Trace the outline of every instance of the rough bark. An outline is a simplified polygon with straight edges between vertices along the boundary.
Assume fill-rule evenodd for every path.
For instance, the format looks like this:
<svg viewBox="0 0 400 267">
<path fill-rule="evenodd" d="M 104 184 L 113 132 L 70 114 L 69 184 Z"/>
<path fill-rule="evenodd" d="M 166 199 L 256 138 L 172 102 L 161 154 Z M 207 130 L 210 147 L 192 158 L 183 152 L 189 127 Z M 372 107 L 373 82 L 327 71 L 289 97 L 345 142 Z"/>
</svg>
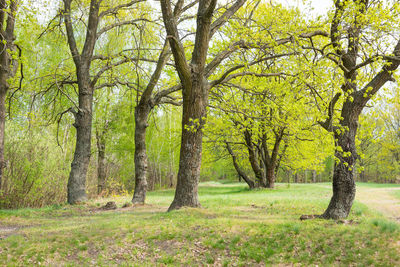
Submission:
<svg viewBox="0 0 400 267">
<path fill-rule="evenodd" d="M 274 188 L 275 184 L 275 168 L 268 168 L 267 171 L 267 183 L 266 187 L 271 189 Z"/>
<path fill-rule="evenodd" d="M 279 130 L 279 131 L 275 133 L 275 141 L 274 146 L 270 152 L 267 145 L 267 135 L 265 134 L 263 135 L 262 146 L 262 156 L 264 164 L 266 171 L 266 188 L 274 188 L 275 184 L 276 177 L 280 164 L 281 160 L 287 149 L 287 144 L 284 148 L 280 153 L 280 146 L 282 141 L 285 134 L 285 128 Z"/>
<path fill-rule="evenodd" d="M 7 90 L 3 89 L 3 85 L 1 81 L 0 82 L 0 191 L 2 187 L 3 169 L 6 167 L 4 153 L 5 132 L 6 109 L 5 102 Z"/>
<path fill-rule="evenodd" d="M 153 91 L 161 75 L 163 69 L 169 57 L 169 48 L 168 41 L 166 41 L 158 59 L 156 68 L 146 88 L 140 98 L 140 100 L 135 110 L 135 152 L 134 156 L 135 168 L 135 185 L 134 194 L 132 200 L 132 204 L 144 204 L 146 196 L 147 188 L 148 158 L 146 148 L 146 130 L 148 126 L 147 119 L 153 107 L 161 102 L 162 98 L 155 99 L 152 96 Z"/>
<path fill-rule="evenodd" d="M 263 169 L 260 165 L 258 159 L 257 153 L 252 140 L 252 136 L 250 130 L 245 130 L 244 133 L 244 137 L 248 152 L 249 157 L 249 161 L 256 178 L 258 184 L 263 187 L 267 187 L 267 183 L 268 183 L 266 176 L 265 168 Z"/>
<path fill-rule="evenodd" d="M 150 110 L 149 105 L 142 100 L 135 109 L 135 152 L 134 156 L 135 168 L 135 184 L 134 195 L 132 201 L 133 204 L 144 204 L 147 190 L 147 181 L 148 159 L 146 149 L 146 135 L 147 121 Z"/>
<path fill-rule="evenodd" d="M 94 85 L 91 80 L 90 73 L 90 67 L 97 35 L 97 31 L 99 20 L 99 10 L 101 1 L 93 0 L 91 1 L 85 41 L 81 55 L 78 51 L 77 45 L 75 40 L 74 31 L 71 19 L 71 0 L 64 0 L 64 16 L 67 33 L 68 42 L 73 59 L 75 64 L 78 83 L 78 110 L 73 112 L 75 117 L 74 127 L 76 128 L 76 143 L 73 162 L 72 161 L 70 174 L 68 182 L 68 203 L 73 204 L 81 203 L 87 201 L 86 188 L 86 177 L 91 155 L 91 143 L 92 115 L 93 97 Z"/>
<path fill-rule="evenodd" d="M 110 30 L 126 25 L 135 25 L 137 21 L 146 20 L 142 18 L 131 20 L 121 21 L 99 28 L 99 23 L 101 19 L 112 15 L 117 19 L 119 10 L 128 8 L 144 0 L 129 1 L 106 9 L 107 4 L 102 5 L 102 13 L 99 12 L 103 0 L 91 0 L 90 5 L 87 22 L 82 23 L 86 26 L 86 34 L 83 40 L 83 47 L 79 49 L 75 38 L 75 28 L 72 21 L 71 14 L 71 8 L 72 0 L 63 0 L 64 4 L 63 16 L 69 48 L 74 62 L 77 82 L 70 82 L 67 84 L 78 83 L 78 95 L 79 101 L 77 106 L 78 110 L 70 109 L 75 116 L 75 121 L 74 125 L 77 131 L 76 144 L 68 185 L 68 203 L 73 204 L 87 200 L 85 190 L 87 169 L 90 160 L 92 116 L 93 96 L 94 90 L 106 87 L 111 87 L 120 84 L 120 82 L 110 83 L 106 82 L 100 85 L 97 85 L 103 74 L 115 67 L 133 61 L 130 57 L 111 63 L 107 60 L 116 58 L 117 56 L 94 55 L 94 51 L 96 43 L 100 36 Z M 95 60 L 106 60 L 107 64 L 101 68 L 95 73 L 91 73 L 91 63 Z M 75 0 L 74 3 L 81 4 L 85 4 Z"/>
<path fill-rule="evenodd" d="M 18 65 L 16 61 L 12 59 L 12 55 L 9 53 L 16 50 L 14 42 L 15 38 L 14 34 L 15 24 L 15 20 L 18 4 L 15 0 L 10 1 L 0 0 L 0 190 L 1 190 L 3 175 L 3 170 L 6 166 L 4 155 L 6 109 L 5 100 L 6 102 L 6 96 L 9 89 L 8 79 L 14 77 L 16 73 Z"/>
<path fill-rule="evenodd" d="M 344 152 L 336 150 L 335 155 L 338 160 L 335 164 L 333 178 L 333 195 L 327 209 L 322 216 L 323 218 L 336 219 L 346 218 L 349 214 L 355 197 L 356 189 L 354 175 L 355 170 L 354 166 L 357 159 L 355 140 L 358 124 L 358 119 L 363 107 L 358 106 L 354 106 L 353 102 L 347 101 L 342 110 L 342 115 L 344 119 L 342 122 L 342 127 L 348 127 L 348 131 L 344 131 L 344 133 L 339 134 L 337 130 L 335 133 L 335 139 L 337 140 L 338 144 L 337 144 Z M 352 154 L 347 154 L 349 152 Z"/>
<path fill-rule="evenodd" d="M 71 169 L 68 182 L 68 203 L 73 204 L 82 203 L 87 201 L 86 188 L 86 177 L 91 155 L 91 142 L 92 120 L 92 109 L 93 97 L 92 93 L 88 93 L 79 95 L 79 111 L 75 113 L 75 121 L 74 126 L 76 129 L 76 143 L 75 147 L 74 158 L 71 165 Z"/>
<path fill-rule="evenodd" d="M 363 62 L 358 64 L 358 52 L 360 49 L 360 39 L 361 29 L 356 20 L 353 25 L 348 25 L 345 30 L 347 32 L 339 32 L 343 17 L 345 5 L 342 5 L 341 1 L 335 2 L 336 11 L 332 20 L 330 37 L 332 46 L 340 57 L 342 62 L 336 62 L 342 70 L 345 81 L 342 86 L 342 91 L 352 97 L 352 100 L 346 99 L 341 109 L 341 115 L 342 119 L 338 126 L 333 126 L 332 122 L 333 112 L 336 104 L 341 94 L 339 93 L 332 99 L 329 106 L 328 117 L 325 122 L 319 123 L 327 130 L 333 132 L 337 145 L 340 149 L 335 151 L 335 155 L 337 159 L 334 167 L 333 180 L 333 195 L 328 207 L 322 216 L 323 218 L 332 219 L 339 219 L 346 218 L 350 212 L 355 195 L 356 190 L 354 176 L 355 165 L 357 158 L 355 143 L 355 138 L 357 131 L 359 116 L 369 100 L 375 95 L 386 82 L 393 81 L 392 73 L 397 69 L 400 63 L 398 59 L 400 55 L 400 41 L 397 43 L 393 52 L 396 58 L 387 57 L 381 70 L 362 88 L 358 89 L 355 82 L 360 68 L 368 66 L 375 61 L 372 57 Z M 368 1 L 359 1 L 358 14 L 364 14 L 368 8 Z M 347 38 L 347 49 L 342 48 L 344 43 L 340 42 L 341 38 Z"/>
<path fill-rule="evenodd" d="M 215 24 L 211 24 L 217 0 L 200 0 L 197 15 L 197 26 L 192 59 L 190 65 L 187 61 L 184 48 L 181 42 L 175 18 L 172 9 L 170 0 L 160 0 L 164 24 L 168 35 L 171 48 L 175 63 L 175 67 L 179 76 L 182 88 L 183 101 L 182 130 L 180 155 L 179 168 L 175 196 L 169 210 L 177 209 L 184 206 L 195 207 L 201 206 L 198 200 L 198 184 L 200 176 L 200 172 L 203 134 L 202 129 L 205 122 L 210 84 L 207 80 L 206 63 L 209 43 L 213 34 L 244 4 L 245 0 L 239 0 L 225 11 L 223 15 L 215 20 Z M 184 0 L 178 0 L 175 6 L 175 10 L 179 10 L 183 4 Z"/>
<path fill-rule="evenodd" d="M 199 2 L 197 21 L 197 28 L 195 40 L 195 45 L 192 56 L 191 67 L 186 60 L 183 46 L 179 41 L 179 36 L 172 10 L 170 1 L 164 0 L 161 3 L 164 22 L 167 32 L 170 37 L 169 40 L 175 63 L 182 86 L 183 102 L 182 130 L 179 169 L 174 200 L 169 207 L 169 211 L 183 207 L 183 206 L 196 207 L 200 206 L 198 199 L 198 187 L 200 172 L 202 148 L 203 127 L 205 120 L 209 86 L 204 76 L 205 64 L 208 48 L 212 16 L 216 4 L 215 0 L 208 1 L 204 0 Z M 177 6 L 182 5 L 182 1 L 178 1 Z"/>
<path fill-rule="evenodd" d="M 174 199 L 168 210 L 178 209 L 184 206 L 191 207 L 199 207 L 200 205 L 198 198 L 198 185 L 200 177 L 200 173 L 202 149 L 202 142 L 203 132 L 202 128 L 204 124 L 206 115 L 206 109 L 208 98 L 208 89 L 202 88 L 201 90 L 195 87 L 204 87 L 203 80 L 195 79 L 192 88 L 195 89 L 186 96 L 184 92 L 182 127 L 183 131 L 182 131 L 180 155 L 179 168 L 177 183 Z M 204 94 L 200 95 L 196 94 L 195 92 L 201 92 Z"/>
</svg>

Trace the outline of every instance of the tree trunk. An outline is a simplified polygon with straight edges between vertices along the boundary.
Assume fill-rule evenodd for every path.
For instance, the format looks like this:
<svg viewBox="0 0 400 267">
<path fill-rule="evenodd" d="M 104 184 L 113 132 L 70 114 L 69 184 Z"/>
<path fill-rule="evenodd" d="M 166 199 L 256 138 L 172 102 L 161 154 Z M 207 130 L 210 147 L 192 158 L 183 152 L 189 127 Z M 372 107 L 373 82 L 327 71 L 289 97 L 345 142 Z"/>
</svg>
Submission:
<svg viewBox="0 0 400 267">
<path fill-rule="evenodd" d="M 86 188 L 86 177 L 91 155 L 91 141 L 92 119 L 92 109 L 93 97 L 92 90 L 90 89 L 84 93 L 80 93 L 79 98 L 79 111 L 75 113 L 75 121 L 74 126 L 76 129 L 76 143 L 73 161 L 71 165 L 71 170 L 68 182 L 68 203 L 73 204 L 81 203 L 87 201 Z"/>
<path fill-rule="evenodd" d="M 204 1 L 199 1 L 197 16 L 197 23 L 195 40 L 190 65 L 186 58 L 186 52 L 181 40 L 177 26 L 176 17 L 180 12 L 184 1 L 178 1 L 173 11 L 171 1 L 161 0 L 160 3 L 165 27 L 173 56 L 174 56 L 175 66 L 181 83 L 183 99 L 182 129 L 179 168 L 175 196 L 168 211 L 185 206 L 194 207 L 199 207 L 200 205 L 198 198 L 198 184 L 200 176 L 200 170 L 201 164 L 203 128 L 207 114 L 208 96 L 211 85 L 207 80 L 206 63 L 210 39 L 216 30 L 224 24 L 244 3 L 244 1 L 238 1 L 228 9 L 220 18 L 216 20 L 217 24 L 212 27 L 213 16 L 217 2 L 216 0 Z"/>
<path fill-rule="evenodd" d="M 267 185 L 266 187 L 271 189 L 274 188 L 275 182 L 275 168 L 273 167 L 269 167 L 267 170 Z"/>
<path fill-rule="evenodd" d="M 237 162 L 237 160 L 236 156 L 231 148 L 229 143 L 225 141 L 227 149 L 230 154 L 232 158 L 235 169 L 237 171 L 239 178 L 239 182 L 241 182 L 242 177 L 243 179 L 248 185 L 250 189 L 254 189 L 256 187 L 255 184 L 246 174 L 240 167 Z"/>
<path fill-rule="evenodd" d="M 312 170 L 312 182 L 315 183 L 317 182 L 317 172 L 314 170 Z"/>
<path fill-rule="evenodd" d="M 6 98 L 7 87 L 6 87 L 2 84 L 0 84 L 0 190 L 2 189 L 3 171 L 3 170 L 6 166 L 5 162 L 4 151 L 5 130 L 6 110 L 5 102 Z"/>
<path fill-rule="evenodd" d="M 177 180 L 177 185 L 175 193 L 175 197 L 168 210 L 178 209 L 184 206 L 191 207 L 201 207 L 198 198 L 198 185 L 200 178 L 200 174 L 202 150 L 203 127 L 205 122 L 206 115 L 206 109 L 208 102 L 208 86 L 204 84 L 203 77 L 194 77 L 193 84 L 191 90 L 183 90 L 183 106 L 182 129 L 179 168 Z M 201 95 L 197 93 L 201 91 Z"/>
<path fill-rule="evenodd" d="M 355 195 L 356 189 L 353 175 L 353 171 L 350 171 L 349 168 L 344 165 L 343 162 L 335 163 L 335 169 L 333 177 L 333 195 L 327 209 L 322 216 L 323 218 L 332 219 L 340 219 L 345 218 L 349 215 L 353 202 Z"/>
<path fill-rule="evenodd" d="M 98 186 L 98 192 L 99 196 L 105 189 L 106 175 L 106 166 L 105 151 L 106 147 L 105 140 L 104 136 L 100 135 L 96 135 L 97 139 L 98 157 L 98 166 L 97 170 Z"/>
<path fill-rule="evenodd" d="M 245 130 L 244 133 L 245 140 L 248 151 L 249 159 L 251 166 L 256 178 L 258 184 L 263 187 L 267 187 L 267 181 L 266 176 L 264 170 L 260 167 L 256 151 L 253 144 L 251 132 L 249 130 Z"/>
<path fill-rule="evenodd" d="M 134 195 L 132 201 L 133 204 L 144 204 L 148 185 L 147 181 L 148 161 L 147 153 L 146 148 L 146 130 L 148 126 L 147 121 L 150 110 L 148 103 L 141 101 L 135 109 L 135 152 L 134 156 L 135 168 L 135 184 Z"/>
<path fill-rule="evenodd" d="M 356 189 L 354 177 L 355 164 L 357 157 L 355 139 L 357 131 L 359 114 L 361 113 L 362 108 L 353 104 L 352 102 L 346 101 L 343 107 L 341 115 L 344 118 L 341 122 L 341 127 L 347 130 L 335 131 L 335 138 L 337 141 L 337 146 L 341 147 L 341 151 L 335 150 L 335 157 L 339 160 L 335 162 L 333 177 L 333 195 L 327 209 L 322 216 L 323 218 L 332 219 L 339 219 L 346 218 L 349 214 L 355 197 Z"/>
<path fill-rule="evenodd" d="M 174 184 L 174 172 L 173 174 L 172 169 L 168 174 L 168 188 L 173 188 Z"/>
<path fill-rule="evenodd" d="M 75 39 L 74 30 L 71 17 L 71 0 L 64 0 L 64 21 L 66 29 L 66 33 L 70 50 L 75 66 L 79 92 L 79 106 L 78 111 L 73 111 L 75 117 L 75 121 L 74 125 L 76 129 L 76 144 L 73 161 L 71 165 L 71 170 L 68 182 L 68 203 L 73 204 L 84 202 L 87 200 L 86 189 L 86 177 L 91 155 L 91 141 L 92 119 L 93 94 L 95 84 L 101 75 L 99 72 L 91 82 L 90 66 L 97 38 L 97 31 L 99 20 L 99 11 L 101 1 L 91 0 L 86 31 L 86 36 L 81 54 L 79 53 L 77 44 Z"/>
<path fill-rule="evenodd" d="M 292 174 L 293 173 L 289 170 L 286 171 L 287 179 L 287 183 L 290 184 Z"/>
<path fill-rule="evenodd" d="M 14 0 L 8 1 L 0 0 L 0 23 L 1 27 L 0 42 L 0 191 L 2 187 L 3 171 L 6 166 L 4 155 L 5 129 L 6 111 L 6 106 L 5 104 L 7 92 L 9 89 L 8 79 L 14 77 L 18 68 L 17 60 L 15 60 L 14 56 L 10 55 L 10 51 L 15 53 L 16 47 L 14 43 L 15 39 L 14 31 L 17 11 L 18 6 L 18 2 Z M 21 49 L 19 55 L 21 57 Z"/>
</svg>

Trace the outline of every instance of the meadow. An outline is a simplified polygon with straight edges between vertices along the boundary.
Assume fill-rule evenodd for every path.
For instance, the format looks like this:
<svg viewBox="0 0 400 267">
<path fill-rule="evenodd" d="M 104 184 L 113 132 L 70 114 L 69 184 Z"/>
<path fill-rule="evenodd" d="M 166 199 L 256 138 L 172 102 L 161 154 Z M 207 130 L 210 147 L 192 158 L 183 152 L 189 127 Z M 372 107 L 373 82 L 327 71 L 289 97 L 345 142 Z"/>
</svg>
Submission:
<svg viewBox="0 0 400 267">
<path fill-rule="evenodd" d="M 187 208 L 166 213 L 173 196 L 173 190 L 162 190 L 148 193 L 147 205 L 121 208 L 130 201 L 130 196 L 117 196 L 106 199 L 95 199 L 85 205 L 56 205 L 38 209 L 0 210 L 0 264 L 6 266 L 30 266 L 34 265 L 61 266 L 116 266 L 265 266 L 275 265 L 286 266 L 290 265 L 381 266 L 400 266 L 400 224 L 357 200 L 348 219 L 339 221 L 317 219 L 301 221 L 300 216 L 304 214 L 321 214 L 329 202 L 331 194 L 330 184 L 278 184 L 276 189 L 248 190 L 244 184 L 223 182 L 207 182 L 200 185 L 199 194 L 202 208 Z M 385 185 L 367 184 L 357 184 L 359 191 L 363 193 L 362 189 L 385 188 Z M 115 201 L 119 209 L 106 211 L 100 208 L 108 201 Z"/>
</svg>

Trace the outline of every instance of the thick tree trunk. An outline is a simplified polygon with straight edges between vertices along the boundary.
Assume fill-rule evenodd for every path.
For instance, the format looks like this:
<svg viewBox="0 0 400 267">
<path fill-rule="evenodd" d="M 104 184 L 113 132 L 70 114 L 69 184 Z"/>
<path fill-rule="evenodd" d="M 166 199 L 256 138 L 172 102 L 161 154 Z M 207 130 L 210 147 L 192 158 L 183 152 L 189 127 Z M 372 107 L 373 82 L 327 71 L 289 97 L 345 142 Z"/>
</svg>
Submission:
<svg viewBox="0 0 400 267">
<path fill-rule="evenodd" d="M 253 171 L 255 175 L 258 185 L 263 187 L 267 187 L 267 181 L 265 173 L 265 171 L 260 167 L 256 151 L 255 150 L 252 139 L 252 136 L 249 130 L 245 130 L 247 131 L 244 131 L 245 142 L 248 150 L 249 160 L 250 163 Z"/>
<path fill-rule="evenodd" d="M 81 55 L 79 52 L 74 33 L 74 29 L 71 17 L 71 0 L 64 0 L 64 21 L 66 29 L 67 37 L 72 57 L 74 61 L 78 84 L 79 94 L 79 106 L 78 111 L 74 111 L 75 121 L 74 125 L 76 129 L 76 144 L 73 161 L 71 165 L 71 170 L 68 182 L 68 203 L 73 204 L 81 203 L 87 201 L 86 190 L 86 177 L 91 155 L 91 141 L 92 119 L 92 111 L 94 87 L 101 74 L 99 73 L 93 81 L 91 80 L 90 67 L 93 54 L 97 38 L 97 31 L 99 20 L 99 11 L 101 1 L 93 0 L 90 1 L 90 7 L 87 25 L 86 36 Z"/>
<path fill-rule="evenodd" d="M 1 84 L 0 85 L 0 191 L 2 187 L 3 177 L 3 170 L 6 166 L 5 161 L 4 150 L 5 130 L 6 110 L 5 100 L 6 98 L 6 93 L 7 91 L 5 86 Z"/>
<path fill-rule="evenodd" d="M 333 178 L 333 195 L 327 209 L 322 216 L 323 218 L 332 219 L 341 219 L 346 218 L 349 214 L 355 197 L 356 189 L 354 177 L 355 164 L 357 157 L 355 139 L 357 131 L 359 114 L 361 113 L 362 107 L 354 105 L 352 102 L 346 102 L 343 107 L 341 115 L 344 118 L 341 123 L 342 128 L 347 129 L 341 131 L 339 130 L 335 131 L 335 138 L 337 141 L 337 146 L 341 148 L 340 151 L 336 150 L 335 155 L 338 160 L 335 164 Z"/>
<path fill-rule="evenodd" d="M 339 219 L 346 218 L 349 214 L 355 197 L 356 189 L 354 180 L 353 171 L 343 164 L 343 162 L 340 162 L 335 165 L 335 169 L 333 179 L 333 195 L 327 209 L 322 216 L 323 218 L 332 219 Z"/>
<path fill-rule="evenodd" d="M 146 149 L 146 137 L 147 121 L 150 110 L 149 104 L 140 102 L 138 106 L 135 109 L 135 152 L 134 156 L 135 168 L 135 184 L 134 195 L 132 201 L 133 204 L 144 204 L 148 185 L 147 181 L 148 163 L 148 159 Z"/>
<path fill-rule="evenodd" d="M 100 135 L 97 136 L 98 159 L 97 175 L 98 181 L 98 194 L 100 195 L 105 190 L 106 174 L 106 166 L 105 151 L 106 147 L 105 140 L 104 136 Z"/>
<path fill-rule="evenodd" d="M 5 130 L 6 110 L 6 106 L 5 104 L 7 92 L 9 89 L 8 79 L 14 77 L 18 68 L 17 60 L 10 55 L 10 50 L 15 52 L 16 48 L 14 43 L 15 39 L 14 32 L 18 2 L 14 0 L 8 1 L 0 0 L 0 23 L 1 27 L 0 42 L 0 191 L 2 187 L 3 171 L 6 165 L 4 154 Z M 21 50 L 20 55 L 21 57 Z"/>
<path fill-rule="evenodd" d="M 79 100 L 79 110 L 75 115 L 75 121 L 74 125 L 76 129 L 76 143 L 73 161 L 71 165 L 71 170 L 68 182 L 68 203 L 73 204 L 81 203 L 87 201 L 86 188 L 86 177 L 91 155 L 91 141 L 92 119 L 92 108 L 93 98 L 92 89 L 85 93 L 80 93 Z"/>
<path fill-rule="evenodd" d="M 271 167 L 267 169 L 267 183 L 266 187 L 271 189 L 274 188 L 275 184 L 275 168 Z"/>
<path fill-rule="evenodd" d="M 183 91 L 183 107 L 182 130 L 179 167 L 175 197 L 168 210 L 178 209 L 184 206 L 191 207 L 199 207 L 200 205 L 198 198 L 198 185 L 200 178 L 200 174 L 202 150 L 203 127 L 206 119 L 206 109 L 208 102 L 208 87 L 204 82 L 202 77 L 197 77 L 193 82 L 192 90 Z M 196 93 L 201 91 L 201 95 Z"/>
<path fill-rule="evenodd" d="M 211 86 L 207 80 L 206 63 L 209 43 L 211 38 L 215 31 L 219 28 L 244 4 L 244 1 L 238 1 L 229 8 L 221 17 L 216 20 L 216 24 L 212 25 L 213 15 L 217 2 L 216 0 L 204 1 L 199 1 L 197 16 L 197 23 L 195 40 L 192 55 L 191 63 L 189 64 L 186 58 L 185 48 L 181 42 L 175 16 L 180 12 L 184 1 L 179 1 L 175 6 L 174 11 L 172 10 L 171 1 L 161 0 L 161 8 L 165 27 L 175 63 L 175 67 L 178 73 L 182 87 L 183 103 L 181 144 L 179 167 L 175 197 L 168 211 L 185 206 L 194 207 L 200 207 L 198 198 L 198 184 L 200 176 L 200 170 L 201 164 L 203 128 L 207 114 L 206 110 L 208 103 L 208 94 Z"/>
</svg>

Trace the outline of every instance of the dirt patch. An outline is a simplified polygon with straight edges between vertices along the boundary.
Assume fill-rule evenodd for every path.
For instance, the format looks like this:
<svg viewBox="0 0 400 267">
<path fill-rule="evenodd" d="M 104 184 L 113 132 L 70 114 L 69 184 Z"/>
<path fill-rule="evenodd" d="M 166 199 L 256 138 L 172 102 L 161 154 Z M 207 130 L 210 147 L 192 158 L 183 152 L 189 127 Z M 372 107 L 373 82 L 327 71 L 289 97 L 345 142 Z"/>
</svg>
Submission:
<svg viewBox="0 0 400 267">
<path fill-rule="evenodd" d="M 1 226 L 0 224 L 0 240 L 7 238 L 7 237 L 15 234 L 23 227 L 17 226 Z"/>
<path fill-rule="evenodd" d="M 361 224 L 357 221 L 351 220 L 337 220 L 336 222 L 337 224 L 352 225 L 356 225 Z"/>
<path fill-rule="evenodd" d="M 376 210 L 380 212 L 387 217 L 396 221 L 400 223 L 400 200 L 394 197 L 392 194 L 393 191 L 398 190 L 400 191 L 400 187 L 398 188 L 357 188 L 356 200 L 357 200 Z"/>
</svg>

